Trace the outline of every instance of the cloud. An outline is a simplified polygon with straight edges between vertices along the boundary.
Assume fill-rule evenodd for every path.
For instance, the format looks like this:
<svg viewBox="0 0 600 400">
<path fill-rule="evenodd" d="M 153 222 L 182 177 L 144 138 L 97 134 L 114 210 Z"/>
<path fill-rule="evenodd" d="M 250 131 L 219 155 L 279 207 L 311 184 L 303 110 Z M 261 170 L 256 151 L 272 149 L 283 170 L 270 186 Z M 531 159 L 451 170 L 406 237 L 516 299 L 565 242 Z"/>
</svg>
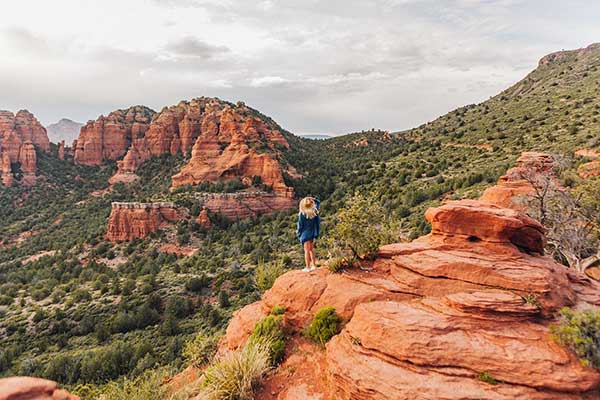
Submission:
<svg viewBox="0 0 600 400">
<path fill-rule="evenodd" d="M 250 84 L 251 87 L 263 87 L 279 85 L 290 82 L 290 80 L 283 78 L 279 76 L 265 76 L 251 79 Z"/>
<path fill-rule="evenodd" d="M 176 56 L 208 58 L 212 58 L 230 51 L 226 46 L 213 45 L 191 36 L 187 36 L 180 39 L 168 43 L 165 48 L 168 52 Z"/>
<path fill-rule="evenodd" d="M 539 3 L 519 0 L 327 0 L 261 0 L 254 2 L 239 0 L 116 0 L 69 2 L 41 2 L 22 0 L 3 7 L 5 18 L 0 18 L 0 104 L 7 109 L 29 108 L 45 122 L 55 121 L 66 114 L 83 121 L 132 104 L 145 104 L 156 109 L 199 95 L 218 96 L 231 101 L 242 100 L 276 119 L 285 128 L 295 132 L 345 132 L 374 127 L 395 130 L 418 125 L 458 106 L 483 100 L 522 78 L 544 54 L 556 50 L 583 46 L 600 38 L 600 5 L 577 0 L 572 3 L 548 0 L 541 9 Z"/>
</svg>

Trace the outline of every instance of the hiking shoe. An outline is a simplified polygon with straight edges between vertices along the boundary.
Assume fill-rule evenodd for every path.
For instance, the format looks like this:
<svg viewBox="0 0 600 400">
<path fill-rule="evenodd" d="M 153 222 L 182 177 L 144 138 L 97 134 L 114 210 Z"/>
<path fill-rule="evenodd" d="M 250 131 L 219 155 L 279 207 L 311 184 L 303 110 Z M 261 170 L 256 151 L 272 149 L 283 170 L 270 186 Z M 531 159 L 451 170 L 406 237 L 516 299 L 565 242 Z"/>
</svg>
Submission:
<svg viewBox="0 0 600 400">
<path fill-rule="evenodd" d="M 308 272 L 312 271 L 308 268 L 304 268 L 303 270 L 302 268 L 302 272 Z"/>
</svg>

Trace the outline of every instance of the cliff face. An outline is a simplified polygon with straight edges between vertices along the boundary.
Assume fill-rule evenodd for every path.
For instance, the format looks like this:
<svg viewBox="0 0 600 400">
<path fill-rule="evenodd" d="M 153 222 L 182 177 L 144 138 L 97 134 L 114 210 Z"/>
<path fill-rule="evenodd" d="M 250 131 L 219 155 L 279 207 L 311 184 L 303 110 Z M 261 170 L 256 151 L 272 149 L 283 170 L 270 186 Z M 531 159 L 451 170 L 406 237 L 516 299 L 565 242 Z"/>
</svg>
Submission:
<svg viewBox="0 0 600 400">
<path fill-rule="evenodd" d="M 25 110 L 20 110 L 17 114 L 7 111 L 0 111 L 0 158 L 2 161 L 2 182 L 4 186 L 12 186 L 15 182 L 11 168 L 11 163 L 21 163 L 21 168 L 24 174 L 22 184 L 31 185 L 35 184 L 35 176 L 37 169 L 37 162 L 36 158 L 35 147 L 45 152 L 49 152 L 50 149 L 49 140 L 45 129 L 31 113 Z"/>
<path fill-rule="evenodd" d="M 432 226 L 432 233 L 409 243 L 397 243 L 382 247 L 369 272 L 351 268 L 342 274 L 333 274 L 323 268 L 309 274 L 299 271 L 290 272 L 280 277 L 260 301 L 245 307 L 235 314 L 220 345 L 220 353 L 236 348 L 245 342 L 257 321 L 265 317 L 274 306 L 285 307 L 284 322 L 292 333 L 284 362 L 267 380 L 257 399 L 329 398 L 361 400 L 374 399 L 489 399 L 493 400 L 594 399 L 599 397 L 600 372 L 583 366 L 569 351 L 553 342 L 548 327 L 554 313 L 563 306 L 600 306 L 600 286 L 583 275 L 570 270 L 541 254 L 545 240 L 543 226 L 518 211 L 479 200 L 451 201 L 442 206 L 428 210 L 425 216 Z M 322 352 L 304 341 L 299 334 L 318 310 L 331 305 L 347 323 L 340 334 L 333 338 Z M 502 383 L 494 385 L 481 380 L 482 372 Z M 315 366 L 307 369 L 302 366 L 306 361 Z"/>
<path fill-rule="evenodd" d="M 243 178 L 251 180 L 258 175 L 263 183 L 272 187 L 274 192 L 286 195 L 290 190 L 284 183 L 277 146 L 288 147 L 288 143 L 276 125 L 272 121 L 258 116 L 256 112 L 242 103 L 232 104 L 213 98 L 200 97 L 189 101 L 183 101 L 174 106 L 166 107 L 154 116 L 148 108 L 138 107 L 116 111 L 95 121 L 91 121 L 82 128 L 79 138 L 74 145 L 76 164 L 98 165 L 105 160 L 118 160 L 118 173 L 111 178 L 111 183 L 132 181 L 136 179 L 135 171 L 145 161 L 154 156 L 182 153 L 191 155 L 189 162 L 172 179 L 173 187 L 198 184 L 204 181 L 215 182 Z"/>
<path fill-rule="evenodd" d="M 173 203 L 112 203 L 112 208 L 108 223 L 107 234 L 107 239 L 114 242 L 133 240 L 137 238 L 143 238 L 170 223 L 178 221 L 181 217 L 179 212 Z"/>
<path fill-rule="evenodd" d="M 90 121 L 81 128 L 80 134 L 74 146 L 74 159 L 76 164 L 93 166 L 99 165 L 106 160 L 118 160 L 124 156 L 132 142 L 143 136 L 148 129 L 154 111 L 144 106 L 136 106 L 123 110 L 112 111 L 107 117 L 101 116 L 96 121 Z"/>
<path fill-rule="evenodd" d="M 290 195 L 274 193 L 256 192 L 243 192 L 239 193 L 207 194 L 202 197 L 202 203 L 205 208 L 215 213 L 218 213 L 232 220 L 252 218 L 260 214 L 270 214 L 280 211 L 286 211 L 296 206 L 296 200 Z"/>
</svg>

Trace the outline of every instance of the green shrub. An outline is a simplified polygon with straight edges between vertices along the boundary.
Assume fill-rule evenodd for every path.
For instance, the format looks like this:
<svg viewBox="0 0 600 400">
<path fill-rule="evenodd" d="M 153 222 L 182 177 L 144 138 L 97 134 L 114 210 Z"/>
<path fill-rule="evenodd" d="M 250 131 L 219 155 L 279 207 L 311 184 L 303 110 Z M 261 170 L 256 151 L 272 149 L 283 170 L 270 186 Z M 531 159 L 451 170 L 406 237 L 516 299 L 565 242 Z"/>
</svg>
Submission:
<svg viewBox="0 0 600 400">
<path fill-rule="evenodd" d="M 168 373 L 163 370 L 151 370 L 134 379 L 124 379 L 120 381 L 114 381 L 109 383 L 104 389 L 102 394 L 99 398 L 103 400 L 152 400 L 164 398 L 167 394 L 168 390 L 168 386 L 164 384 L 164 380 L 168 377 Z"/>
<path fill-rule="evenodd" d="M 269 343 L 269 353 L 271 364 L 276 365 L 283 359 L 285 348 L 285 334 L 281 316 L 270 315 L 265 318 L 256 324 L 249 340 L 252 342 Z"/>
<path fill-rule="evenodd" d="M 186 282 L 185 286 L 186 290 L 193 292 L 199 292 L 204 288 L 208 287 L 209 281 L 208 277 L 207 276 L 203 274 L 203 275 L 197 277 L 193 277 L 189 280 Z"/>
<path fill-rule="evenodd" d="M 327 267 L 331 272 L 336 273 L 340 272 L 345 269 L 350 267 L 352 264 L 350 260 L 346 257 L 338 256 L 339 257 L 334 257 L 328 260 L 327 265 Z"/>
<path fill-rule="evenodd" d="M 388 220 L 386 210 L 375 200 L 358 193 L 348 199 L 345 206 L 338 211 L 337 216 L 337 220 L 328 235 L 328 241 L 331 248 L 338 248 L 344 251 L 350 251 L 355 258 L 362 259 L 372 259 L 376 254 L 380 246 L 391 239 L 391 230 Z"/>
<path fill-rule="evenodd" d="M 339 333 L 340 329 L 341 320 L 333 307 L 325 307 L 318 311 L 312 321 L 305 330 L 305 335 L 317 343 L 324 345 L 334 336 Z"/>
<path fill-rule="evenodd" d="M 250 341 L 246 346 L 239 350 L 228 354 L 219 359 L 210 367 L 204 373 L 204 379 L 202 383 L 203 389 L 202 398 L 209 400 L 252 400 L 254 397 L 254 388 L 260 381 L 264 375 L 270 368 L 270 347 L 268 343 Z"/>
<path fill-rule="evenodd" d="M 493 377 L 488 373 L 484 371 L 478 374 L 477 379 L 483 382 L 485 382 L 489 384 L 496 385 L 500 383 L 498 380 Z"/>
<path fill-rule="evenodd" d="M 256 268 L 255 273 L 255 280 L 257 288 L 262 292 L 264 292 L 272 287 L 276 279 L 284 273 L 285 271 L 281 262 L 277 262 L 267 263 L 261 260 Z"/>
<path fill-rule="evenodd" d="M 199 334 L 191 340 L 185 343 L 182 353 L 187 363 L 199 367 L 208 363 L 211 361 L 217 349 L 218 338 L 215 336 L 207 336 L 203 334 Z"/>
<path fill-rule="evenodd" d="M 551 326 L 551 331 L 557 341 L 571 350 L 579 357 L 584 365 L 593 367 L 600 370 L 600 310 L 596 309 L 591 309 L 580 311 L 574 311 L 568 308 L 563 308 L 560 312 L 560 316 L 561 320 L 558 324 Z"/>
<path fill-rule="evenodd" d="M 286 309 L 285 307 L 281 306 L 274 306 L 271 311 L 270 314 L 273 315 L 282 315 L 285 313 Z"/>
</svg>

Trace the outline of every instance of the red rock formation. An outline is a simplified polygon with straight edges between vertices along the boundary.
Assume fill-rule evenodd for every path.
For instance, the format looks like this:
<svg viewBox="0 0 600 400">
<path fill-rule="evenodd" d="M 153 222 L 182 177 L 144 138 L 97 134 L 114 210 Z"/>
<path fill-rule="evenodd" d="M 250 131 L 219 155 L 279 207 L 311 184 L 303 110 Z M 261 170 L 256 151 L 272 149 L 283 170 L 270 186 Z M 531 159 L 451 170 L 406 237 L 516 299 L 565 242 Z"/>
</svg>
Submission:
<svg viewBox="0 0 600 400">
<path fill-rule="evenodd" d="M 578 169 L 578 173 L 580 177 L 584 179 L 588 179 L 594 177 L 600 176 L 600 160 L 596 160 L 580 165 Z"/>
<path fill-rule="evenodd" d="M 79 397 L 69 394 L 66 390 L 59 389 L 56 382 L 38 378 L 28 377 L 11 377 L 9 378 L 0 379 L 0 400 L 79 400 Z"/>
<path fill-rule="evenodd" d="M 21 165 L 21 169 L 23 174 L 22 183 L 27 186 L 32 186 L 36 184 L 37 157 L 34 145 L 31 141 L 27 141 L 21 146 L 19 156 L 19 161 Z"/>
<path fill-rule="evenodd" d="M 110 182 L 130 182 L 136 179 L 135 172 L 140 165 L 151 157 L 166 154 L 191 153 L 191 160 L 173 178 L 173 187 L 200 183 L 204 181 L 216 182 L 260 176 L 263 183 L 272 187 L 275 192 L 285 194 L 291 191 L 284 183 L 277 146 L 288 147 L 289 145 L 277 126 L 272 121 L 258 116 L 256 112 L 242 103 L 232 104 L 213 98 L 200 97 L 189 101 L 183 101 L 174 106 L 166 107 L 153 117 L 147 129 L 141 129 L 139 134 L 127 136 L 123 132 L 123 128 L 113 128 L 108 136 L 112 137 L 111 153 L 101 156 L 106 146 L 101 146 L 102 126 L 108 124 L 103 117 L 85 126 L 76 145 L 76 163 L 96 165 L 106 159 L 119 159 L 127 151 L 125 157 L 118 162 L 118 172 Z M 112 120 L 122 118 L 118 111 L 116 116 L 108 115 Z"/>
<path fill-rule="evenodd" d="M 123 157 L 129 148 L 131 143 L 137 139 L 143 137 L 148 128 L 155 111 L 143 106 L 135 106 L 124 110 L 118 110 L 110 113 L 107 117 L 101 116 L 96 121 L 89 121 L 81 130 L 77 143 L 74 143 L 74 159 L 76 164 L 95 166 L 106 160 L 117 160 Z"/>
<path fill-rule="evenodd" d="M 519 200 L 520 196 L 527 196 L 531 194 L 533 190 L 532 186 L 526 178 L 531 178 L 533 174 L 537 173 L 544 174 L 551 174 L 554 161 L 552 156 L 544 153 L 530 152 L 526 152 L 521 155 L 517 162 L 517 167 L 509 169 L 506 174 L 500 177 L 497 185 L 487 189 L 482 196 L 481 200 L 504 207 L 523 210 L 523 206 Z"/>
<path fill-rule="evenodd" d="M 195 221 L 196 223 L 205 229 L 211 229 L 213 225 L 209 217 L 208 212 L 206 208 L 203 208 L 198 216 Z"/>
<path fill-rule="evenodd" d="M 236 193 L 208 193 L 202 196 L 203 206 L 212 212 L 220 214 L 231 220 L 244 219 L 255 217 L 260 214 L 271 214 L 275 212 L 289 210 L 296 207 L 296 202 L 291 195 L 286 194 L 259 192 L 240 192 Z"/>
<path fill-rule="evenodd" d="M 8 152 L 0 152 L 1 158 L 1 176 L 2 184 L 7 187 L 11 187 L 14 183 L 13 173 L 12 175 L 11 161 Z"/>
<path fill-rule="evenodd" d="M 64 160 L 65 158 L 65 142 L 63 139 L 58 145 L 58 157 L 60 160 Z"/>
<path fill-rule="evenodd" d="M 285 399 L 299 390 L 315 398 L 358 399 L 482 399 L 503 400 L 526 399 L 599 399 L 600 372 L 584 366 L 567 350 L 556 343 L 549 333 L 548 326 L 557 310 L 565 306 L 587 307 L 600 305 L 600 286 L 582 274 L 564 267 L 549 257 L 540 255 L 545 239 L 540 224 L 517 211 L 481 201 L 463 199 L 426 211 L 426 217 L 432 226 L 432 233 L 411 242 L 383 246 L 370 271 L 351 269 L 342 274 L 333 274 L 323 268 L 309 274 L 299 271 L 290 272 L 280 277 L 262 299 L 236 312 L 220 345 L 221 353 L 236 348 L 245 342 L 257 321 L 265 317 L 274 306 L 285 307 L 284 322 L 292 332 L 300 332 L 321 307 L 333 306 L 347 323 L 343 330 L 328 343 L 325 350 L 326 366 L 322 372 L 306 371 L 304 378 L 297 376 L 286 367 L 288 361 L 297 355 L 297 347 L 287 349 L 285 362 L 267 380 L 257 399 Z M 479 377 L 484 372 L 501 383 L 494 385 L 482 381 Z"/>
<path fill-rule="evenodd" d="M 23 183 L 27 185 L 35 184 L 36 164 L 35 146 L 44 152 L 49 152 L 49 141 L 45 129 L 31 113 L 25 110 L 21 110 L 15 115 L 8 111 L 0 111 L 0 155 L 2 158 L 2 181 L 5 186 L 10 186 L 15 183 L 9 165 L 12 163 L 20 162 L 24 174 Z"/>
<path fill-rule="evenodd" d="M 131 240 L 145 237 L 170 223 L 175 222 L 181 219 L 179 211 L 173 203 L 116 203 L 112 203 L 112 208 L 108 223 L 107 234 L 107 239 L 114 242 Z"/>
</svg>

